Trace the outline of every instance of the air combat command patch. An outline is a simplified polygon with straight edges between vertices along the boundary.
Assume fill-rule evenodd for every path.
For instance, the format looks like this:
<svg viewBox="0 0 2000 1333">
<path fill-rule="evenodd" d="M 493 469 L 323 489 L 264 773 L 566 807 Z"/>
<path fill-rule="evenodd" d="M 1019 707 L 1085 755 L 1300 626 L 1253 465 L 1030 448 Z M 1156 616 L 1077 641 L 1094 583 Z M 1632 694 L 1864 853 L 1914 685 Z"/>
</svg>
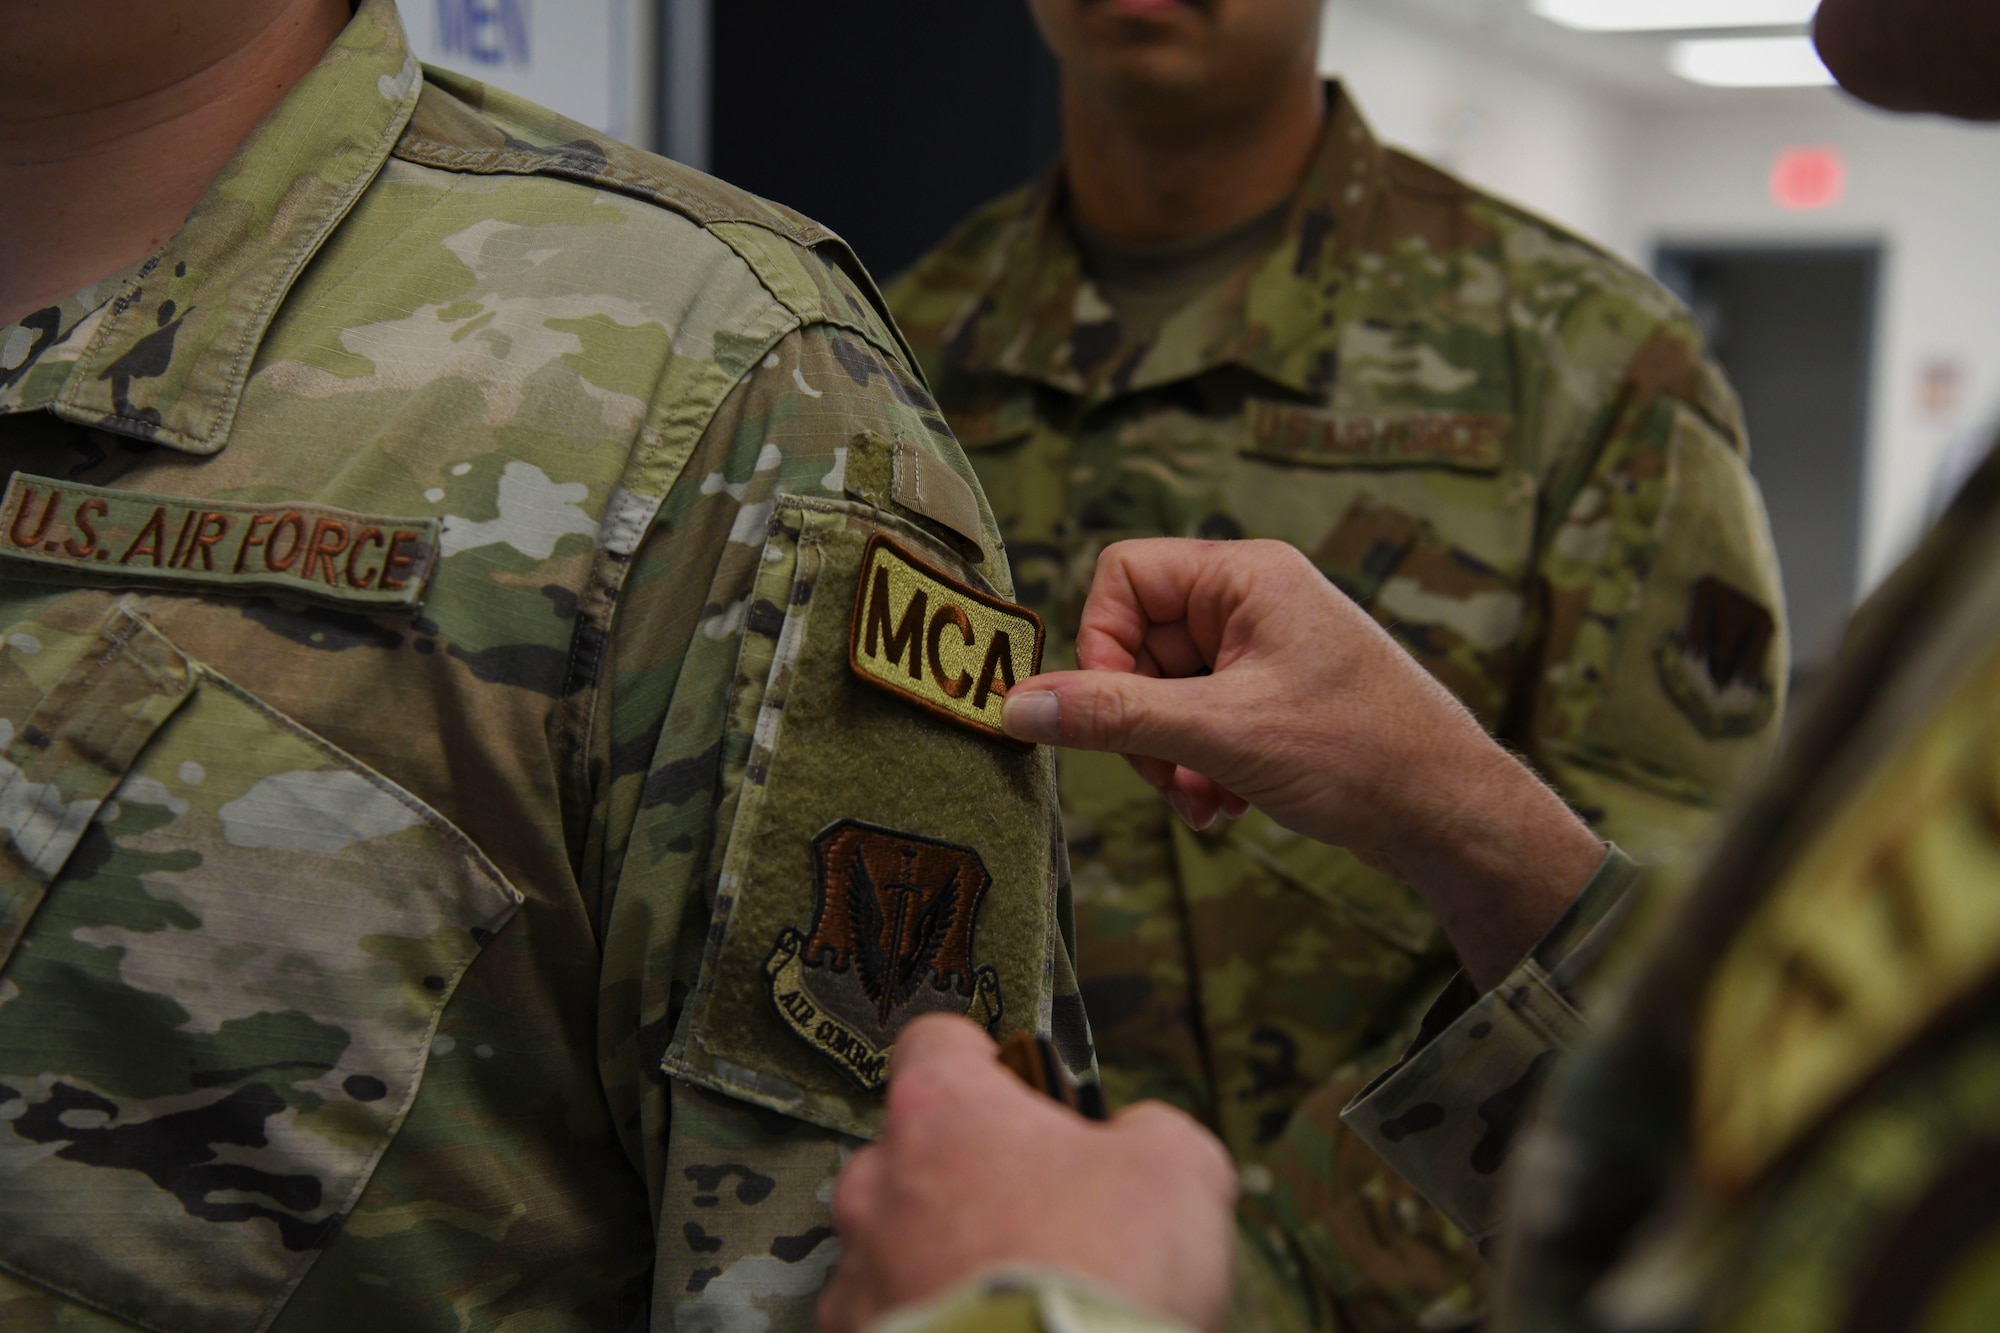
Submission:
<svg viewBox="0 0 2000 1333">
<path fill-rule="evenodd" d="M 1775 713 L 1775 695 L 1764 671 L 1777 631 L 1772 612 L 1721 580 L 1711 577 L 1693 585 L 1685 629 L 1668 635 L 1655 655 L 1662 686 L 1676 705 L 1704 735 L 1716 738 L 1750 736 L 1764 729 Z"/>
<path fill-rule="evenodd" d="M 851 620 L 849 654 L 851 669 L 862 681 L 990 738 L 1014 745 L 1000 727 L 1001 703 L 1010 688 L 1039 669 L 1044 633 L 1042 622 L 1029 610 L 973 588 L 918 558 L 897 543 L 877 533 L 866 547 Z"/>
<path fill-rule="evenodd" d="M 845 819 L 825 829 L 814 841 L 818 907 L 810 935 L 787 926 L 765 964 L 775 1008 L 792 1030 L 871 1092 L 885 1086 L 889 1051 L 903 1023 L 925 1012 L 958 1012 L 996 1033 L 1003 1007 L 996 968 L 972 962 L 978 908 L 992 880 L 977 850 Z"/>
</svg>

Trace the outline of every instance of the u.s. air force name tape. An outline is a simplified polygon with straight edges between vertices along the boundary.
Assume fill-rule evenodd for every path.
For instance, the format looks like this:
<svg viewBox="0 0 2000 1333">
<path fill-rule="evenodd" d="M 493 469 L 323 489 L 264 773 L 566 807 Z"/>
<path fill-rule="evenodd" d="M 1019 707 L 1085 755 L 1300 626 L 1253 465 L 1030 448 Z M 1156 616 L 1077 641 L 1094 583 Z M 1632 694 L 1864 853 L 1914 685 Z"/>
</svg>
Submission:
<svg viewBox="0 0 2000 1333">
<path fill-rule="evenodd" d="M 0 499 L 0 559 L 121 582 L 134 581 L 195 585 L 209 591 L 261 589 L 350 605 L 405 609 L 419 606 L 437 560 L 440 525 L 435 518 L 379 517 L 310 504 L 247 503 L 119 491 L 17 473 Z"/>
<path fill-rule="evenodd" d="M 879 532 L 866 547 L 851 618 L 849 656 L 851 668 L 861 680 L 986 737 L 1019 746 L 1000 728 L 1001 704 L 1008 689 L 1039 670 L 1044 636 L 1043 624 L 1033 612 L 974 588 L 920 559 Z"/>
</svg>

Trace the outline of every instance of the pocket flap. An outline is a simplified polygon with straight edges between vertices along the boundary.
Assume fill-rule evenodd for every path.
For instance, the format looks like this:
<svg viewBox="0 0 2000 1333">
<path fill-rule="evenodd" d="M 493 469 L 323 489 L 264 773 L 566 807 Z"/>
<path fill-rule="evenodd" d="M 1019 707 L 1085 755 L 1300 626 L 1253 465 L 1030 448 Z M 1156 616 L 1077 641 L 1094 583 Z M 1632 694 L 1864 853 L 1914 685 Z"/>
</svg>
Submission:
<svg viewBox="0 0 2000 1333">
<path fill-rule="evenodd" d="M 45 894 L 103 804 L 124 779 L 142 748 L 189 697 L 193 673 L 186 656 L 121 603 L 107 616 L 98 635 L 80 640 L 61 657 L 51 647 L 28 652 L 18 643 L 0 648 L 0 674 L 16 678 L 0 685 L 0 855 L 0 967 L 10 957 Z M 41 699 L 21 717 L 6 715 L 8 701 L 35 698 Z M 46 667 L 30 676 L 27 664 L 47 650 L 51 655 Z M 49 688 L 37 692 L 35 676 L 45 677 L 59 672 Z"/>
<path fill-rule="evenodd" d="M 1513 419 L 1505 414 L 1420 411 L 1381 413 L 1340 412 L 1254 398 L 1248 402 L 1250 437 L 1245 453 L 1273 461 L 1328 468 L 1375 468 L 1433 467 L 1473 473 L 1496 473 L 1504 466 Z"/>
<path fill-rule="evenodd" d="M 969 406 L 951 408 L 947 414 L 953 433 L 966 451 L 997 447 L 1019 441 L 1032 432 L 1036 424 L 1034 398 L 1031 392 L 1024 391 L 997 398 L 981 400 Z"/>
<path fill-rule="evenodd" d="M 58 832 L 12 833 L 8 852 L 38 900 L 0 979 L 0 1270 L 152 1330 L 242 1333 L 267 1326 L 346 1218 L 417 1097 L 441 1014 L 469 965 L 517 910 L 521 897 L 466 835 L 423 801 L 174 646 L 173 599 L 75 619 L 16 620 L 0 671 L 0 712 L 27 713 L 6 747 L 15 792 L 39 782 L 45 810 L 80 806 L 90 813 L 49 818 Z"/>
</svg>

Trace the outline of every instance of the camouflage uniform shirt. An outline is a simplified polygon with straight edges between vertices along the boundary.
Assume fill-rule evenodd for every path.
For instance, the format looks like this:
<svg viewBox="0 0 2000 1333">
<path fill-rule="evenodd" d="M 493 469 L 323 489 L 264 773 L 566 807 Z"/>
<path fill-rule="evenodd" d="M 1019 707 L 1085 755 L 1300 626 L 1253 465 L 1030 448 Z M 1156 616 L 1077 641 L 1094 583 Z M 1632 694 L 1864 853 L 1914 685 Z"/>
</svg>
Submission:
<svg viewBox="0 0 2000 1333">
<path fill-rule="evenodd" d="M 1150 340 L 1131 340 L 1082 268 L 1057 177 L 986 207 L 890 289 L 891 304 L 993 502 L 1024 599 L 1042 610 L 1062 665 L 1097 552 L 1114 539 L 1153 535 L 1276 538 L 1296 544 L 1605 832 L 1645 858 L 1677 850 L 1768 750 L 1787 672 L 1775 562 L 1760 501 L 1746 469 L 1740 410 L 1687 314 L 1653 282 L 1573 237 L 1376 142 L 1350 100 L 1331 87 L 1324 141 L 1274 250 L 1173 315 Z M 1245 1166 L 1246 1273 L 1268 1269 L 1290 1318 L 1388 1328 L 1467 1305 L 1477 1259 L 1338 1126 L 1340 1106 L 1395 1051 L 1454 965 L 1437 925 L 1414 895 L 1352 859 L 1253 817 L 1209 835 L 1191 834 L 1115 756 L 1063 755 L 1060 782 L 1077 883 L 1079 958 L 1107 1088 L 1115 1101 L 1161 1096 L 1205 1118 Z"/>
<path fill-rule="evenodd" d="M 874 1125 L 883 1051 L 910 1013 L 955 1008 L 1003 1029 L 1058 1031 L 1079 1068 L 1089 1060 L 1059 924 L 1066 909 L 1050 761 L 977 734 L 974 703 L 994 714 L 1007 682 L 1033 670 L 990 515 L 860 268 L 811 222 L 413 60 L 390 0 L 364 0 L 342 37 L 246 141 L 161 252 L 0 334 L 0 1322 L 7 1329 L 803 1329 L 836 1251 L 827 1202 L 843 1148 Z M 864 561 L 880 571 L 882 633 L 850 639 Z M 870 650 L 910 677 L 870 689 L 853 674 Z"/>
<path fill-rule="evenodd" d="M 1481 1231 L 1497 1215 L 1503 1262 L 1498 1328 L 1586 1333 L 1843 1333 L 1848 1330 L 1971 1330 L 2000 1326 L 2000 1086 L 2000 535 L 2000 454 L 1992 455 L 1917 553 L 1861 611 L 1768 780 L 1753 788 L 1701 867 L 1654 874 L 1638 893 L 1615 857 L 1555 930 L 1504 984 L 1463 1011 L 1447 996 L 1426 1023 L 1435 1033 L 1349 1112 L 1350 1122 L 1441 1203 Z M 1545 1103 L 1509 1154 L 1516 1118 L 1546 1077 Z M 1490 1209 L 1497 1155 L 1508 1154 L 1504 1209 Z"/>
</svg>

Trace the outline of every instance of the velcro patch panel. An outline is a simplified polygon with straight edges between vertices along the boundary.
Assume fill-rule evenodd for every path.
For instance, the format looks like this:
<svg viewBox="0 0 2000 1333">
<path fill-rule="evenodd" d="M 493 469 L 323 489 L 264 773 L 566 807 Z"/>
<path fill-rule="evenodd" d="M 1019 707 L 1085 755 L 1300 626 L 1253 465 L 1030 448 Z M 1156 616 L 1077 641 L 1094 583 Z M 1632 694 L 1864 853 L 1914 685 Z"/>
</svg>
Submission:
<svg viewBox="0 0 2000 1333">
<path fill-rule="evenodd" d="M 197 585 L 207 591 L 268 590 L 347 605 L 409 609 L 419 606 L 437 560 L 440 525 L 435 518 L 379 517 L 310 504 L 245 503 L 120 491 L 17 474 L 0 500 L 0 559 L 109 580 Z"/>
<path fill-rule="evenodd" d="M 862 681 L 991 738 L 1013 744 L 999 725 L 1006 690 L 1039 670 L 1044 637 L 1043 624 L 1033 612 L 974 588 L 926 562 L 879 533 L 871 539 L 864 555 L 851 620 L 849 655 L 851 668 Z"/>
</svg>

